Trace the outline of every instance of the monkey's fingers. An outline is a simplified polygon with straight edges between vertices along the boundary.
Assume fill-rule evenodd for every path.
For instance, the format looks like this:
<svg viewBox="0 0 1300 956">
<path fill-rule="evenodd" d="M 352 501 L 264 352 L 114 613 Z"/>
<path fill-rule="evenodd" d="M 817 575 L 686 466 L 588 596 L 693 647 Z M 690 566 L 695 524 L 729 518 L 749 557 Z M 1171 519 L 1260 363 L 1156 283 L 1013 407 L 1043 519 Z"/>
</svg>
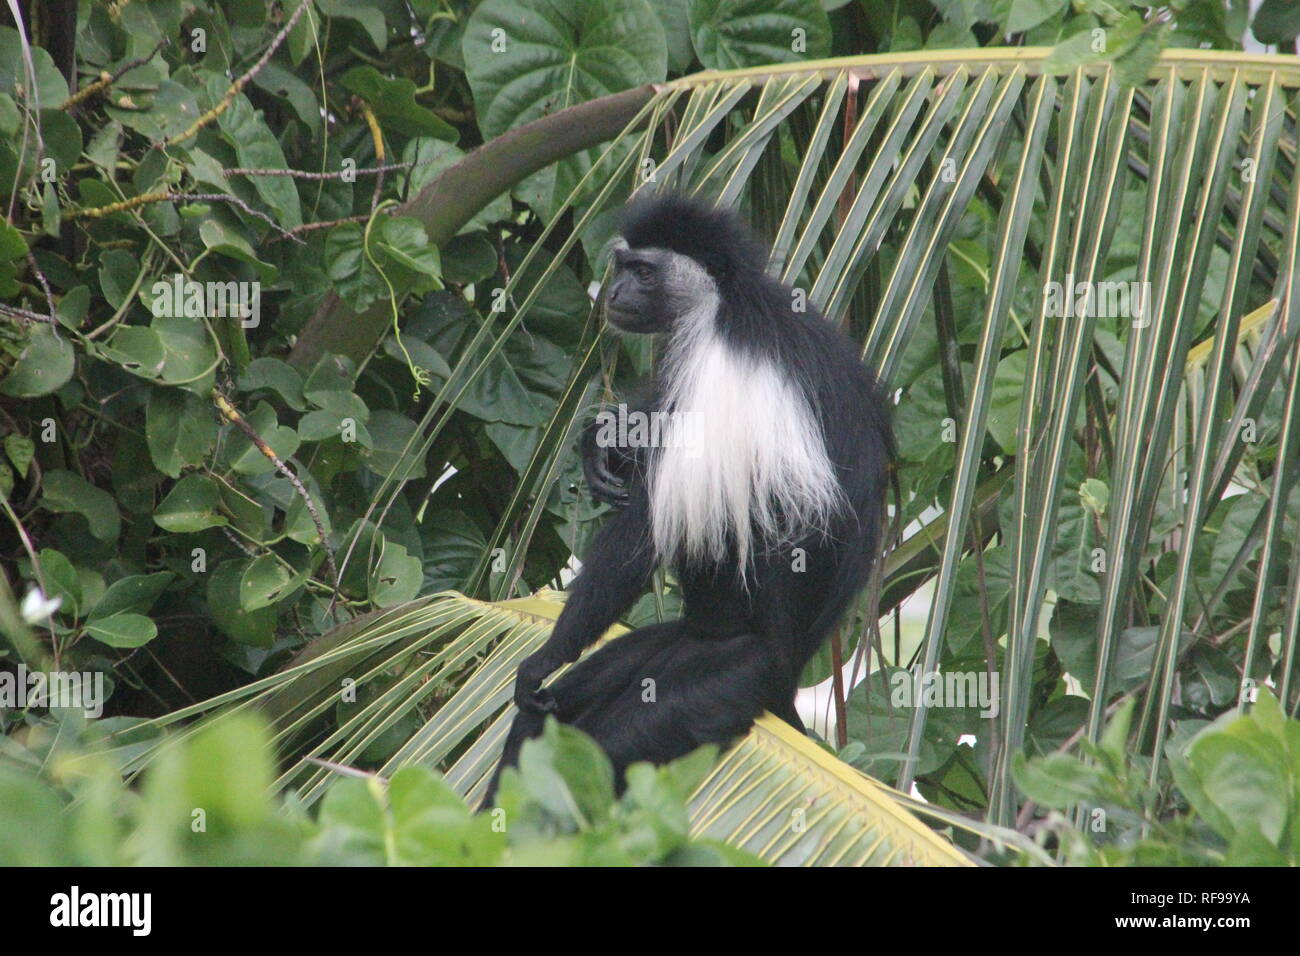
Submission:
<svg viewBox="0 0 1300 956">
<path fill-rule="evenodd" d="M 552 693 L 547 688 L 538 688 L 530 692 L 522 693 L 517 692 L 515 699 L 516 706 L 523 712 L 541 715 L 555 713 L 558 705 Z"/>
<path fill-rule="evenodd" d="M 584 477 L 593 496 L 596 500 L 619 506 L 627 505 L 630 497 L 624 480 L 609 469 L 607 464 L 608 458 L 607 454 L 603 453 L 584 461 Z"/>
<path fill-rule="evenodd" d="M 517 670 L 514 697 L 515 704 L 521 711 L 536 714 L 544 714 L 554 710 L 554 700 L 550 692 L 541 687 L 543 682 L 555 668 L 555 663 L 540 654 L 534 654 L 523 660 Z"/>
<path fill-rule="evenodd" d="M 619 507 L 626 506 L 630 500 L 629 491 L 620 483 L 610 482 L 604 484 L 591 486 L 592 496 L 598 500 Z"/>
</svg>

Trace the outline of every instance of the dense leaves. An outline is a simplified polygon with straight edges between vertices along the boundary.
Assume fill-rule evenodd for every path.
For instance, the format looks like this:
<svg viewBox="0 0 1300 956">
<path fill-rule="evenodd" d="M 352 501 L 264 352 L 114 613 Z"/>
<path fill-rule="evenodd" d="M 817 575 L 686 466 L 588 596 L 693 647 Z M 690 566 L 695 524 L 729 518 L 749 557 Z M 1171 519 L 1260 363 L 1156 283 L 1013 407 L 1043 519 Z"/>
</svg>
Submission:
<svg viewBox="0 0 1300 956">
<path fill-rule="evenodd" d="M 524 766 L 505 781 L 499 809 L 477 815 L 434 772 L 414 766 L 384 777 L 343 778 L 332 785 L 316 813 L 309 817 L 299 806 L 279 806 L 267 796 L 275 773 L 266 724 L 245 711 L 218 718 L 185 740 L 169 747 L 146 775 L 138 793 L 124 787 L 111 759 L 96 745 L 97 737 L 74 715 L 64 715 L 64 740 L 39 742 L 55 758 L 50 776 L 39 776 L 0 761 L 0 865 L 189 866 L 273 865 L 426 866 L 563 865 L 762 865 L 752 855 L 689 835 L 685 799 L 713 762 L 707 751 L 662 768 L 633 767 L 625 796 L 615 800 L 608 761 L 594 743 L 575 730 L 551 723 L 544 737 L 526 746 Z M 70 743 L 81 734 L 81 751 Z"/>
<path fill-rule="evenodd" d="M 1132 701 L 1119 710 L 1099 746 L 1083 745 L 1091 762 L 1061 753 L 1017 763 L 1016 780 L 1028 796 L 1046 807 L 1079 812 L 1084 824 L 1076 831 L 1059 815 L 1053 821 L 1073 862 L 1083 864 L 1297 866 L 1300 862 L 1300 721 L 1286 717 L 1272 693 L 1262 688 L 1251 715 L 1227 714 L 1172 746 L 1171 777 L 1164 779 L 1160 801 L 1188 808 L 1188 816 L 1161 817 L 1142 768 L 1124 749 L 1133 709 Z"/>
</svg>

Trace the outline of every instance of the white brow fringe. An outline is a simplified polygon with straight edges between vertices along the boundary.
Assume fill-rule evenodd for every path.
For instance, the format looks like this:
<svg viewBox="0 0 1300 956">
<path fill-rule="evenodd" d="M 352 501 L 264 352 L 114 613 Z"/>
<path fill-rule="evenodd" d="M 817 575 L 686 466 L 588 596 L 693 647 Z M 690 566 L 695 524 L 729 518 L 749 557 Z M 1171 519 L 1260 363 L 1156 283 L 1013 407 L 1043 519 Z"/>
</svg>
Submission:
<svg viewBox="0 0 1300 956">
<path fill-rule="evenodd" d="M 822 431 L 801 389 L 771 359 L 734 349 L 717 331 L 718 292 L 710 277 L 693 259 L 673 254 L 675 289 L 696 285 L 698 304 L 679 317 L 662 356 L 667 390 L 662 408 L 673 411 L 662 446 L 653 452 L 650 480 L 652 532 L 660 559 L 722 562 L 733 545 L 743 580 L 753 549 L 780 547 L 813 532 L 826 530 L 832 515 L 841 507 L 844 497 L 825 449 Z"/>
</svg>

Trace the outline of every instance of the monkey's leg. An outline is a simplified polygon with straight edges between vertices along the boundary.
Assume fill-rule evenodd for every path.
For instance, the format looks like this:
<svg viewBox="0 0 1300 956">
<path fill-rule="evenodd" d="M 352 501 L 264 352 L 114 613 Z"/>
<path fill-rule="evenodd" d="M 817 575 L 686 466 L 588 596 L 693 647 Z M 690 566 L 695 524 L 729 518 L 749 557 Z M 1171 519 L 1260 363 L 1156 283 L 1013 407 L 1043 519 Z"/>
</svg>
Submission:
<svg viewBox="0 0 1300 956">
<path fill-rule="evenodd" d="M 557 716 L 593 737 L 612 760 L 620 790 L 626 766 L 637 761 L 668 762 L 708 743 L 726 745 L 749 729 L 753 721 L 782 693 L 780 668 L 774 667 L 760 637 L 748 633 L 726 638 L 692 637 L 680 621 L 641 629 L 611 642 L 558 679 L 551 687 L 559 706 Z"/>
<path fill-rule="evenodd" d="M 645 669 L 647 658 L 661 652 L 661 647 L 679 640 L 680 622 L 674 621 L 644 627 L 617 639 L 618 653 L 608 653 L 615 645 L 611 644 L 592 654 L 571 669 L 548 689 L 553 695 L 557 690 L 555 715 L 560 721 L 573 724 L 577 718 L 606 708 L 626 693 L 628 675 Z M 502 768 L 517 765 L 520 751 L 525 741 L 543 733 L 545 714 L 531 710 L 520 710 L 516 715 L 504 743 L 501 757 L 485 795 L 483 806 L 492 806 Z"/>
<path fill-rule="evenodd" d="M 627 766 L 639 761 L 661 764 L 685 755 L 706 743 L 724 746 L 748 731 L 757 715 L 770 708 L 802 731 L 793 703 L 794 690 L 785 677 L 784 668 L 762 638 L 752 633 L 723 638 L 694 637 L 681 620 L 644 627 L 610 642 L 575 665 L 548 687 L 556 704 L 555 717 L 589 734 L 603 748 L 614 767 L 617 787 L 621 791 Z M 543 715 L 521 711 L 512 726 L 484 805 L 490 805 L 501 768 L 516 764 L 523 741 L 542 733 Z"/>
</svg>

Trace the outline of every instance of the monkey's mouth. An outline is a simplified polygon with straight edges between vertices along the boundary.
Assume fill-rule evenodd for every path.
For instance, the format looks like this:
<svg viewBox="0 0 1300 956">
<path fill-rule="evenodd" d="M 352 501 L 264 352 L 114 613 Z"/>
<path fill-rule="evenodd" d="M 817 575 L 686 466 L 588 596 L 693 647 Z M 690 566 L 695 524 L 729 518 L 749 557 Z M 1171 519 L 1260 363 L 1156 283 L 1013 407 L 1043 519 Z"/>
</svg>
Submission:
<svg viewBox="0 0 1300 956">
<path fill-rule="evenodd" d="M 605 311 L 606 319 L 609 324 L 618 330 L 635 333 L 642 333 L 650 331 L 651 325 L 637 310 L 628 309 L 606 302 Z"/>
</svg>

